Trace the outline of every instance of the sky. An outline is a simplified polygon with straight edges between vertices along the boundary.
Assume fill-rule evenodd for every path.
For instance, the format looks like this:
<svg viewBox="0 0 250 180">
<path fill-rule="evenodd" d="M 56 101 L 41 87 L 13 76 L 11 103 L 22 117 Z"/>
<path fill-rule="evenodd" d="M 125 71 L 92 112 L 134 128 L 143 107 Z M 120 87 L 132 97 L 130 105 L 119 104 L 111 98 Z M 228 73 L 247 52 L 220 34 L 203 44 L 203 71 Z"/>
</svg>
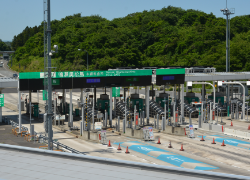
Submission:
<svg viewBox="0 0 250 180">
<path fill-rule="evenodd" d="M 225 17 L 220 9 L 226 8 L 226 0 L 122 0 L 59 0 L 51 0 L 51 20 L 55 19 L 59 20 L 67 16 L 79 13 L 83 16 L 98 15 L 109 20 L 116 18 L 124 17 L 129 14 L 146 10 L 159 10 L 170 5 L 176 7 L 180 7 L 185 10 L 190 9 L 199 10 L 209 14 L 211 12 L 217 17 Z M 0 19 L 1 23 L 0 28 L 0 38 L 4 41 L 11 41 L 15 35 L 17 35 L 23 31 L 26 26 L 32 27 L 40 25 L 43 20 L 43 0 L 0 0 Z M 230 17 L 246 15 L 250 14 L 249 8 L 250 6 L 250 0 L 227 0 L 227 8 L 235 8 L 235 14 Z"/>
</svg>

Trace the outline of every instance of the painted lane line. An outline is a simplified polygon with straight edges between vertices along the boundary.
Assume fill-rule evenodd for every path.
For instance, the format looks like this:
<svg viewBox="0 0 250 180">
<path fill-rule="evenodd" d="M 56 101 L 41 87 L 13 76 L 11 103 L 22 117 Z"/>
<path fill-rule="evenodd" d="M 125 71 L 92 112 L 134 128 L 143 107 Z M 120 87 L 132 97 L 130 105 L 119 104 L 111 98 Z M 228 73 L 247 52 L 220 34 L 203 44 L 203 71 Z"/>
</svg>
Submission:
<svg viewBox="0 0 250 180">
<path fill-rule="evenodd" d="M 152 146 L 142 143 L 141 143 L 138 141 L 133 141 L 131 142 L 119 142 L 121 146 L 125 147 L 129 146 L 129 149 L 143 154 L 157 159 L 168 163 L 178 167 L 184 168 L 188 168 L 200 170 L 208 170 L 219 169 L 219 168 L 202 162 L 183 156 L 169 151 Z"/>
<path fill-rule="evenodd" d="M 250 150 L 250 142 L 245 141 L 232 138 L 229 138 L 218 135 L 212 135 L 208 136 L 203 136 L 204 139 L 211 140 L 214 138 L 216 142 L 222 143 L 224 139 L 225 144 L 228 145 L 226 144 L 238 147 L 245 149 Z M 199 136 L 200 138 L 202 137 L 200 136 Z"/>
</svg>

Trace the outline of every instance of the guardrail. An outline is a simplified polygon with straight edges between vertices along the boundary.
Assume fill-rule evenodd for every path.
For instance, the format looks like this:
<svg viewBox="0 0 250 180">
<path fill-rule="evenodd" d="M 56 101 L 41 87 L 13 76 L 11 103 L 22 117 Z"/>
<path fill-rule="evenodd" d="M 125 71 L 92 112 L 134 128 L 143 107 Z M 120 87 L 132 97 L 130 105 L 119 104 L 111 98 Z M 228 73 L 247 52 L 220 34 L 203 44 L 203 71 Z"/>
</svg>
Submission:
<svg viewBox="0 0 250 180">
<path fill-rule="evenodd" d="M 21 136 L 23 135 L 22 132 L 25 132 L 26 135 L 25 135 L 24 139 L 28 141 L 33 137 L 33 140 L 36 141 L 48 144 L 47 139 L 47 137 L 41 134 L 39 134 L 34 131 L 34 135 L 30 135 L 28 132 L 28 128 L 23 126 L 21 126 Z M 87 154 L 81 153 L 81 152 L 70 147 L 61 143 L 58 141 L 53 141 L 53 144 L 58 150 L 60 146 L 64 151 L 77 154 L 81 154 L 85 155 Z M 12 125 L 12 127 L 15 127 L 15 130 L 12 132 L 16 134 L 16 129 L 20 128 L 19 127 L 19 124 L 18 124 L 12 120 L 8 119 L 8 123 Z"/>
</svg>

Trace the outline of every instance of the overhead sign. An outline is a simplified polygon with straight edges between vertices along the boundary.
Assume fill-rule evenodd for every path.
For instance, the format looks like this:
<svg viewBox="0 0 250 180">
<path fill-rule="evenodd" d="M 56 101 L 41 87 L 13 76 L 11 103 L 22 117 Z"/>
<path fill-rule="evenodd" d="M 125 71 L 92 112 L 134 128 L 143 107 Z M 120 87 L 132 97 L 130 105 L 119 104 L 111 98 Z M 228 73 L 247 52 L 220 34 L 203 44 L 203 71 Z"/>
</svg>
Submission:
<svg viewBox="0 0 250 180">
<path fill-rule="evenodd" d="M 99 77 L 118 76 L 151 76 L 152 74 L 152 70 L 112 70 L 110 71 L 74 71 L 56 72 L 51 72 L 51 77 L 54 78 L 69 78 L 88 77 Z M 42 79 L 48 77 L 48 73 L 44 72 L 25 72 L 23 73 L 19 73 L 19 79 Z"/>
<path fill-rule="evenodd" d="M 181 69 L 157 69 L 156 72 L 156 85 L 163 85 L 178 84 L 184 84 L 185 80 L 185 69 L 183 68 L 179 68 Z"/>
<path fill-rule="evenodd" d="M 0 107 L 3 107 L 4 105 L 4 94 L 0 94 Z"/>
<path fill-rule="evenodd" d="M 120 87 L 113 87 L 112 90 L 112 97 L 120 97 Z"/>
<path fill-rule="evenodd" d="M 183 68 L 179 68 L 181 69 L 157 69 L 156 71 L 156 75 L 164 75 L 179 74 L 185 74 L 185 69 Z"/>
</svg>

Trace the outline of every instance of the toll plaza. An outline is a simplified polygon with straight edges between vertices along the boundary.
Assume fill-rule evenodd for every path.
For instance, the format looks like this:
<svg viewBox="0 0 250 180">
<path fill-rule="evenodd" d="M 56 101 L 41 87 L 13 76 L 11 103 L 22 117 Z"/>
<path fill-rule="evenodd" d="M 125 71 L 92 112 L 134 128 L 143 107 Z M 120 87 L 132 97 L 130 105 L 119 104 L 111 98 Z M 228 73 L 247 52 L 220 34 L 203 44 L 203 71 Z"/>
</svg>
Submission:
<svg viewBox="0 0 250 180">
<path fill-rule="evenodd" d="M 138 118 L 142 119 L 138 125 L 142 126 L 149 125 L 149 118 L 158 115 L 158 119 L 164 116 L 164 107 L 158 105 L 154 99 L 149 100 L 150 95 L 155 94 L 155 90 L 149 90 L 151 86 L 155 84 L 152 79 L 153 74 L 156 78 L 156 85 L 160 85 L 179 84 L 177 85 L 184 84 L 185 78 L 185 69 L 159 69 L 155 70 L 149 69 L 136 69 L 122 70 L 116 69 L 118 70 L 98 71 L 80 71 L 58 72 L 54 72 L 51 74 L 52 80 L 52 89 L 55 91 L 62 88 L 62 96 L 54 97 L 53 100 L 54 124 L 61 123 L 56 120 L 58 115 L 69 114 L 69 127 L 73 127 L 73 119 L 72 115 L 73 111 L 72 98 L 72 89 L 81 89 L 80 101 L 78 103 L 80 108 L 75 109 L 75 115 L 81 114 L 82 118 L 82 123 L 81 127 L 82 131 L 94 130 L 94 123 L 98 121 L 103 121 L 103 127 L 113 127 L 112 120 L 119 115 L 119 118 L 124 119 L 125 127 L 130 128 L 136 127 L 133 123 L 136 113 Z M 46 90 L 44 90 L 44 84 L 47 80 L 47 75 L 43 72 L 31 72 L 27 73 L 19 73 L 19 91 L 29 91 L 29 98 L 30 104 L 26 103 L 27 111 L 30 109 L 33 116 L 37 116 L 37 112 L 39 112 L 39 102 L 32 102 L 31 92 L 43 90 L 44 101 L 46 99 Z M 159 98 L 162 103 L 164 98 L 169 100 L 168 96 L 165 91 L 156 98 L 159 103 Z M 65 102 L 65 89 L 69 89 L 70 93 L 70 103 Z M 139 93 L 139 87 L 145 87 L 145 98 L 140 98 Z M 104 92 L 97 99 L 96 92 L 96 88 L 104 88 Z M 82 91 L 84 87 L 87 90 L 92 87 L 93 95 L 88 95 L 88 92 Z M 130 87 L 135 87 L 138 89 L 126 96 L 128 90 L 129 91 Z M 123 88 L 124 94 L 119 93 L 121 87 Z M 109 88 L 109 96 L 106 92 L 106 88 Z M 171 100 L 176 101 L 176 97 L 171 99 Z M 28 107 L 32 105 L 32 109 Z M 159 108 L 154 108 L 155 105 Z M 146 117 L 146 122 L 143 121 Z M 167 114 L 174 114 L 173 112 Z M 85 99 L 83 96 L 85 93 Z M 167 109 L 170 112 L 170 108 Z"/>
</svg>

